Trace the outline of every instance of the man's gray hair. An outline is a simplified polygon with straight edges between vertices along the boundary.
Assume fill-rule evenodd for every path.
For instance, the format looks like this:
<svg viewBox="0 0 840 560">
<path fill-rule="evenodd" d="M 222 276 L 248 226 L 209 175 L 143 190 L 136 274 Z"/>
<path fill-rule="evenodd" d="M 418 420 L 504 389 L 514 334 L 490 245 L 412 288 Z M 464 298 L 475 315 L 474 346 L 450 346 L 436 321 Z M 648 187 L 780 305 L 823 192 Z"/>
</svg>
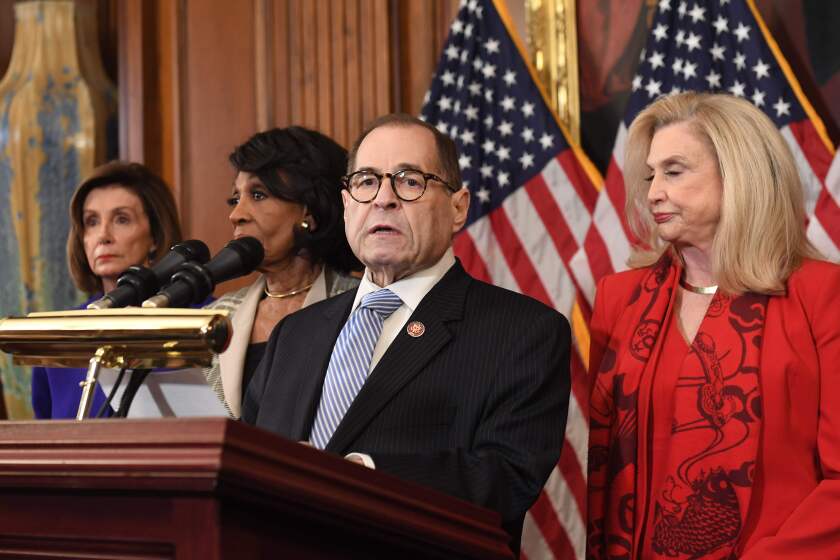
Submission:
<svg viewBox="0 0 840 560">
<path fill-rule="evenodd" d="M 362 142 L 373 130 L 387 126 L 401 127 L 418 126 L 430 131 L 434 137 L 440 171 L 443 175 L 443 179 L 454 189 L 460 189 L 462 184 L 459 163 L 459 158 L 457 148 L 453 140 L 428 123 L 416 117 L 403 113 L 394 113 L 379 117 L 367 125 L 367 126 L 353 144 L 348 154 L 348 173 L 355 171 L 357 152 Z"/>
</svg>

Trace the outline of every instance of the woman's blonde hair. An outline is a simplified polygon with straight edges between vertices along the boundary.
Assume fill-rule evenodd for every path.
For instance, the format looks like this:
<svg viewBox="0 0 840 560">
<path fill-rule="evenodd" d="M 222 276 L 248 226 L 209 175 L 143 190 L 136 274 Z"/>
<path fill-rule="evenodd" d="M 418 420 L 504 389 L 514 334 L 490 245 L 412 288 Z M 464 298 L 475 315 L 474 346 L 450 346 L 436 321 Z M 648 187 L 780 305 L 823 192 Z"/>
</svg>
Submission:
<svg viewBox="0 0 840 560">
<path fill-rule="evenodd" d="M 771 294 L 784 292 L 786 280 L 805 257 L 819 258 L 818 253 L 806 238 L 803 190 L 793 157 L 785 141 L 769 118 L 749 102 L 730 95 L 687 92 L 660 98 L 642 111 L 631 124 L 628 133 L 624 170 L 627 194 L 626 211 L 629 226 L 641 242 L 634 247 L 628 262 L 631 267 L 649 266 L 667 250 L 675 252 L 670 244 L 659 239 L 647 202 L 649 169 L 646 162 L 653 136 L 658 130 L 675 123 L 688 123 L 695 134 L 711 148 L 717 159 L 723 190 L 720 219 L 713 243 L 712 265 L 720 289 L 731 294 L 750 292 Z"/>
</svg>

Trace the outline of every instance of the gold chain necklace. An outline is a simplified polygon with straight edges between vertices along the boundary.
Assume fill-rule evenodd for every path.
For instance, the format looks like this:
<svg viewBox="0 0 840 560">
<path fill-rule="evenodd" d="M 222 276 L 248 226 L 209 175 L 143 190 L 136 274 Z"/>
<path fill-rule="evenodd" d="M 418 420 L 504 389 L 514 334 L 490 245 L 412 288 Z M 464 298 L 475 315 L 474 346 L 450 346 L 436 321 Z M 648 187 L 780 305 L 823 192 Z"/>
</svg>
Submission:
<svg viewBox="0 0 840 560">
<path fill-rule="evenodd" d="M 718 288 L 718 285 L 700 287 L 689 284 L 683 277 L 680 277 L 679 282 L 680 286 L 688 291 L 696 294 L 705 295 L 710 295 L 715 294 Z"/>
<path fill-rule="evenodd" d="M 314 281 L 309 284 L 300 288 L 284 293 L 273 293 L 269 291 L 267 282 L 264 287 L 264 292 L 268 297 L 278 299 L 282 299 L 296 295 L 307 291 L 314 285 Z"/>
</svg>

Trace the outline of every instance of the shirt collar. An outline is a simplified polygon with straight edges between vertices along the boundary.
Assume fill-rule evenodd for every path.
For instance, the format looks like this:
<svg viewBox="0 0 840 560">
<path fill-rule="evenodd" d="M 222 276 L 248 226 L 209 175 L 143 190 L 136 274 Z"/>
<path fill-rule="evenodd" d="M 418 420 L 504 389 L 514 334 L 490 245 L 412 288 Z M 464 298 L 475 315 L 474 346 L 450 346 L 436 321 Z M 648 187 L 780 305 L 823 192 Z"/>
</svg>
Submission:
<svg viewBox="0 0 840 560">
<path fill-rule="evenodd" d="M 455 263 L 454 253 L 451 246 L 434 265 L 426 269 L 416 272 L 385 287 L 389 289 L 398 296 L 407 307 L 413 312 L 426 295 Z M 366 269 L 359 285 L 353 304 L 351 312 L 357 308 L 364 296 L 382 288 L 370 280 L 370 271 Z"/>
</svg>

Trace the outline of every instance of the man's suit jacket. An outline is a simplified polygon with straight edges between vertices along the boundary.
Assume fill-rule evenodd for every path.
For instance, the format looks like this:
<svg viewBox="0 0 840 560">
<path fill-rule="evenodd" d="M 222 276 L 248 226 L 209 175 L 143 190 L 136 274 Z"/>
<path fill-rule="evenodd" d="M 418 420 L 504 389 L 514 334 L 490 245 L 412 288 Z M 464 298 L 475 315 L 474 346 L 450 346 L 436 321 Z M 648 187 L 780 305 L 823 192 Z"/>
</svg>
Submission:
<svg viewBox="0 0 840 560">
<path fill-rule="evenodd" d="M 344 455 L 354 451 L 371 455 L 378 470 L 429 486 L 501 512 L 505 527 L 517 541 L 526 509 L 532 504 L 557 461 L 563 440 L 570 385 L 569 371 L 570 329 L 564 316 L 537 301 L 471 278 L 457 262 L 421 301 L 408 322 L 422 321 L 426 332 L 416 338 L 401 330 L 368 378 L 327 445 L 326 451 Z M 287 317 L 273 330 L 262 362 L 251 383 L 243 405 L 243 420 L 294 440 L 308 440 L 321 395 L 322 386 L 335 341 L 349 315 L 355 295 L 354 290 L 316 304 Z"/>
<path fill-rule="evenodd" d="M 260 274 L 254 283 L 238 290 L 224 294 L 208 305 L 206 309 L 220 309 L 229 311 L 233 333 L 227 349 L 222 353 L 214 356 L 211 366 L 203 370 L 208 383 L 218 396 L 230 415 L 235 418 L 239 418 L 241 413 L 243 370 L 258 306 L 264 294 L 266 279 Z M 331 269 L 325 265 L 303 303 L 303 307 L 344 292 L 359 285 L 358 279 Z M 323 285 L 321 291 L 315 289 L 319 284 Z"/>
</svg>

